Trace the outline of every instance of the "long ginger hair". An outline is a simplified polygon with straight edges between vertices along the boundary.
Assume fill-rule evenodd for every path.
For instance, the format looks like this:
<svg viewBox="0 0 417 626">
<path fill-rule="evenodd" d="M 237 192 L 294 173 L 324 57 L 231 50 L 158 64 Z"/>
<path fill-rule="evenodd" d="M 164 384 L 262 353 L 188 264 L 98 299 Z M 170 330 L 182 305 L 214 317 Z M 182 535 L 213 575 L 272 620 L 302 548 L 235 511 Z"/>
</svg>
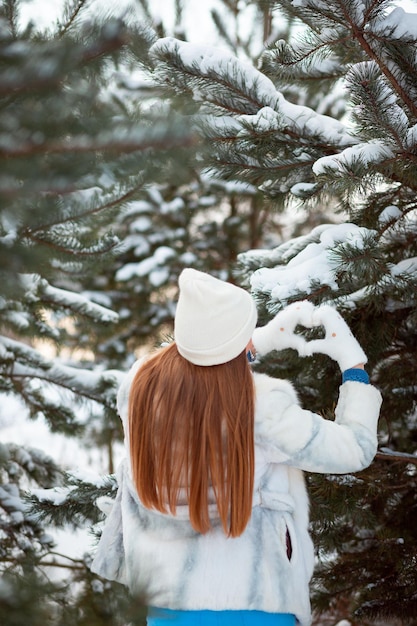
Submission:
<svg viewBox="0 0 417 626">
<path fill-rule="evenodd" d="M 254 410 L 255 396 L 253 378 L 244 352 L 234 359 L 224 364 L 211 366 L 195 366 L 179 354 L 176 344 L 172 343 L 158 351 L 141 366 L 132 383 L 129 400 L 129 429 L 131 462 L 134 480 L 140 499 L 145 506 L 166 513 L 175 513 L 177 504 L 188 504 L 191 524 L 197 532 L 206 533 L 210 528 L 209 505 L 215 503 L 225 534 L 233 537 L 242 534 L 251 516 L 254 473 Z"/>
</svg>

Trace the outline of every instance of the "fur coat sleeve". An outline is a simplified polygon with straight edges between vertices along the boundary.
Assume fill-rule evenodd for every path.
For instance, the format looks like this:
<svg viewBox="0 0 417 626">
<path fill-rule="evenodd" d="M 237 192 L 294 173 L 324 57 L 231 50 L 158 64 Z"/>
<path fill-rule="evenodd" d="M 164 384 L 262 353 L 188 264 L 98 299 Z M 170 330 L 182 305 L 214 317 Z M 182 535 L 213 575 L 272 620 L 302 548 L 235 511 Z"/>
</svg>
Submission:
<svg viewBox="0 0 417 626">
<path fill-rule="evenodd" d="M 264 375 L 256 375 L 257 388 L 256 435 L 258 443 L 262 445 L 269 462 L 283 462 L 297 468 L 311 472 L 340 474 L 359 471 L 369 466 L 375 455 L 377 447 L 377 424 L 382 400 L 380 392 L 374 387 L 360 382 L 350 381 L 341 384 L 334 422 L 299 406 L 294 390 L 289 382 L 272 379 Z"/>
</svg>

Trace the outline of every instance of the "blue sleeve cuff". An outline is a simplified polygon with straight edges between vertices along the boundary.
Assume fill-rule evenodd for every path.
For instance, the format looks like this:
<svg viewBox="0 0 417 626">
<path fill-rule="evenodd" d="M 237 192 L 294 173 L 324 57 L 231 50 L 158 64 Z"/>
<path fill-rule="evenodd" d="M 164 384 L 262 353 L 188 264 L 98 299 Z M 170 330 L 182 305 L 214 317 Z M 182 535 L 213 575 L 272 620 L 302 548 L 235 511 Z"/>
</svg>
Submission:
<svg viewBox="0 0 417 626">
<path fill-rule="evenodd" d="M 369 385 L 369 377 L 368 373 L 364 370 L 359 368 L 351 368 L 346 370 L 342 374 L 342 383 L 345 383 L 347 381 L 352 381 L 361 382 Z"/>
</svg>

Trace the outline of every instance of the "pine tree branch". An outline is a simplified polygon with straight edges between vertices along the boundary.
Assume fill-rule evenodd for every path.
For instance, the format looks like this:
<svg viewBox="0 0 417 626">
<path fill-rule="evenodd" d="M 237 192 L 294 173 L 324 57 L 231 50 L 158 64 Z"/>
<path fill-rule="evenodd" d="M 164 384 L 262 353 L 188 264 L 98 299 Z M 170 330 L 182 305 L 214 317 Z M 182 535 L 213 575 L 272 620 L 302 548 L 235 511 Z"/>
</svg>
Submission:
<svg viewBox="0 0 417 626">
<path fill-rule="evenodd" d="M 282 142 L 287 138 L 292 139 L 292 144 L 285 142 L 286 149 L 289 145 L 294 145 L 294 147 L 299 147 L 301 140 L 305 140 L 305 135 L 301 132 L 296 132 L 285 126 L 278 131 L 283 135 Z M 308 147 L 311 147 L 316 150 L 320 150 L 321 156 L 330 156 L 335 154 L 335 149 L 327 144 L 328 143 L 315 142 L 313 138 L 309 138 L 310 140 Z M 210 141 L 214 143 L 233 143 L 242 141 L 242 137 L 238 137 L 235 135 L 228 135 L 230 136 L 210 137 Z M 272 130 L 268 132 L 262 132 L 262 137 L 266 139 L 270 137 L 272 140 L 277 141 L 277 130 Z M 310 164 L 314 164 L 315 158 Z M 296 166 L 300 166 L 299 161 Z M 307 160 L 306 163 L 310 163 Z"/>
<path fill-rule="evenodd" d="M 364 31 L 362 27 L 357 25 L 346 8 L 344 2 L 339 1 L 338 4 L 345 18 L 351 29 L 354 36 L 362 48 L 370 58 L 375 61 L 382 72 L 390 83 L 395 92 L 396 92 L 405 104 L 414 118 L 417 118 L 417 106 L 407 93 L 399 83 L 395 76 L 383 61 L 381 57 L 376 53 L 371 45 L 367 40 Z"/>
<path fill-rule="evenodd" d="M 367 8 L 364 12 L 363 19 L 361 26 L 362 29 L 364 29 L 371 15 L 375 8 L 377 8 L 380 3 L 380 0 L 373 0 L 373 1 Z"/>
<path fill-rule="evenodd" d="M 77 558 L 71 557 L 69 556 L 53 550 L 49 551 L 48 550 L 48 555 L 59 557 L 73 562 L 75 564 L 82 564 L 84 560 Z"/>
<path fill-rule="evenodd" d="M 415 211 L 417 207 L 417 203 L 412 202 L 406 207 L 402 207 L 401 214 L 399 217 L 392 221 L 390 220 L 384 223 L 384 226 L 380 230 L 381 235 L 388 231 L 392 229 L 394 223 L 398 223 L 399 221 L 403 220 L 406 215 Z M 398 201 L 402 201 L 401 200 L 398 193 Z M 415 190 L 417 193 L 417 184 Z"/>
<path fill-rule="evenodd" d="M 387 135 L 392 137 L 395 141 L 400 151 L 404 151 L 404 145 L 402 140 L 392 123 L 393 120 L 388 120 L 386 115 L 380 115 L 381 108 L 381 104 L 375 94 L 375 92 L 370 86 L 371 81 L 361 77 L 360 84 L 367 97 L 367 103 L 370 109 L 373 113 L 374 118 L 377 119 L 381 127 L 386 131 Z M 389 163 L 391 160 L 394 164 L 398 158 L 396 154 L 392 159 L 385 160 L 384 163 Z"/>
<path fill-rule="evenodd" d="M 386 461 L 399 461 L 412 464 L 417 465 L 417 455 L 410 454 L 406 453 L 391 451 L 392 450 L 382 448 L 381 451 L 377 451 L 376 458 Z"/>
<path fill-rule="evenodd" d="M 18 10 L 18 6 L 16 2 L 5 2 L 5 14 L 10 26 L 10 31 L 12 35 L 13 39 L 17 39 L 18 35 L 18 16 L 19 18 Z"/>
<path fill-rule="evenodd" d="M 182 88 L 192 94 L 193 90 L 192 83 L 197 81 L 212 85 L 216 84 L 216 91 L 205 90 L 205 96 L 207 101 L 222 110 L 234 114 L 246 114 L 255 113 L 268 103 L 260 101 L 256 96 L 259 94 L 255 91 L 248 91 L 238 85 L 227 76 L 220 74 L 217 67 L 207 69 L 204 74 L 200 74 L 199 67 L 184 63 L 178 51 L 174 52 L 162 49 L 158 51 L 157 57 L 160 63 L 165 63 L 167 67 L 156 66 L 156 71 L 166 70 L 166 74 L 163 78 L 164 82 L 171 82 L 174 86 L 174 88 L 178 93 L 179 87 L 173 79 L 173 69 L 175 79 L 175 71 L 182 74 L 186 79 L 186 85 Z M 227 102 L 220 97 L 225 91 L 228 95 Z M 246 104 L 243 110 L 242 102 Z M 180 86 L 183 81 L 179 81 Z M 231 105 L 236 102 L 236 106 Z"/>
<path fill-rule="evenodd" d="M 88 0 L 79 0 L 78 4 L 74 8 L 73 12 L 69 16 L 65 24 L 62 24 L 59 31 L 58 38 L 62 38 L 68 31 L 75 22 L 78 16 L 83 8 L 88 2 Z"/>
<path fill-rule="evenodd" d="M 66 218 L 46 223 L 36 227 L 30 227 L 23 231 L 23 236 L 30 236 L 39 231 L 43 231 L 59 225 L 71 222 L 78 221 L 119 205 L 126 201 L 141 189 L 142 185 L 136 185 L 130 189 L 130 190 L 106 203 L 99 206 L 74 215 L 71 215 Z"/>
<path fill-rule="evenodd" d="M 58 561 L 42 561 L 41 559 L 37 565 L 40 567 L 51 567 L 60 568 L 73 571 L 84 571 L 86 567 L 81 564 L 80 565 L 76 565 L 61 563 Z"/>
<path fill-rule="evenodd" d="M 95 320 L 100 319 L 101 322 L 115 322 L 119 321 L 119 317 L 117 313 L 90 300 L 80 294 L 66 289 L 62 289 L 52 286 L 46 279 L 33 277 L 34 288 L 30 292 L 29 298 L 33 301 L 36 297 L 42 304 L 46 304 L 53 308 L 62 308 L 68 311 L 72 311 L 75 316 L 80 315 L 85 316 Z"/>
<path fill-rule="evenodd" d="M 61 553 L 55 551 L 51 551 L 43 558 L 54 557 L 58 557 L 72 562 L 67 564 L 54 560 L 49 562 L 40 560 L 38 565 L 44 567 L 53 567 L 62 568 L 75 571 L 81 571 L 85 570 L 85 565 L 82 559 L 77 559 Z"/>
<path fill-rule="evenodd" d="M 94 247 L 89 250 L 83 247 L 72 249 L 53 241 L 49 241 L 41 237 L 33 236 L 31 232 L 26 232 L 25 237 L 33 242 L 33 243 L 48 247 L 54 250 L 54 251 L 75 257 L 83 257 L 85 258 L 97 256 L 97 249 Z M 113 239 L 107 247 L 100 250 L 100 254 L 105 254 L 111 252 L 116 246 L 117 244 Z"/>
<path fill-rule="evenodd" d="M 1 375 L 6 379 L 15 380 L 38 379 L 69 390 L 76 395 L 95 401 L 109 408 L 114 410 L 116 388 L 120 382 L 117 378 L 118 374 L 112 370 L 101 372 L 92 371 L 59 364 L 45 358 L 37 351 L 28 346 L 23 346 L 18 342 L 2 336 L 2 344 L 12 359 L 9 364 L 5 363 L 5 368 L 10 365 Z M 107 390 L 103 393 L 103 384 Z"/>
<path fill-rule="evenodd" d="M 28 393 L 26 391 L 23 385 L 16 384 L 20 396 L 26 404 L 30 408 L 32 413 L 36 412 L 41 414 L 46 418 L 51 409 L 45 405 L 45 403 L 38 400 Z M 63 417 L 65 420 L 65 425 L 67 428 L 69 421 L 73 436 L 77 435 L 82 430 L 79 424 L 75 424 L 73 414 L 69 415 L 68 409 L 64 408 L 65 415 Z M 58 422 L 58 418 L 63 411 L 62 407 L 57 408 L 55 405 L 53 408 L 55 424 L 56 429 L 59 425 Z M 2 378 L 4 379 L 8 378 L 14 382 L 20 377 L 16 376 L 7 376 L 2 373 Z M 24 381 L 28 378 L 35 379 L 33 378 L 39 379 L 41 378 L 36 376 L 28 376 L 23 379 Z M 57 385 L 62 387 L 64 385 Z M 52 382 L 49 379 L 48 382 Z"/>
<path fill-rule="evenodd" d="M 246 162 L 239 162 L 227 161 L 224 159 L 218 159 L 213 166 L 214 170 L 231 167 L 241 170 L 254 171 L 276 172 L 289 171 L 293 171 L 305 166 L 308 167 L 313 165 L 316 160 L 314 159 L 306 161 L 289 163 L 273 165 L 269 163 L 267 165 L 257 164 L 253 164 Z"/>
<path fill-rule="evenodd" d="M 70 383 L 63 380 L 57 380 L 50 376 L 43 375 L 36 371 L 32 373 L 18 374 L 14 373 L 2 374 L 3 377 L 12 380 L 16 379 L 17 380 L 34 379 L 41 380 L 70 391 L 76 395 L 102 404 L 108 408 L 115 408 L 106 399 L 104 394 L 99 391 L 95 394 L 88 392 L 86 388 L 81 389 Z M 25 393 L 21 392 L 23 398 Z M 28 402 L 30 402 L 30 398 L 28 397 Z"/>
<path fill-rule="evenodd" d="M 400 176 L 389 171 L 386 174 L 384 171 L 384 165 L 391 162 L 395 163 L 395 160 L 390 159 L 380 164 L 380 170 L 383 175 L 388 179 L 394 182 L 404 184 L 403 178 Z M 407 188 L 412 191 L 417 193 L 417 180 L 415 185 L 408 181 L 406 183 Z M 404 153 L 400 156 L 409 158 L 409 153 Z M 414 156 L 412 160 L 414 160 Z"/>
<path fill-rule="evenodd" d="M 293 61 L 287 61 L 280 59 L 279 62 L 282 66 L 288 67 L 297 66 L 300 62 L 304 61 L 324 48 L 328 47 L 330 45 L 344 44 L 350 40 L 350 38 L 346 36 L 336 39 L 330 40 L 323 42 L 318 43 L 318 44 L 303 54 L 298 56 Z M 313 76 L 309 79 L 316 80 L 316 76 Z M 308 80 L 310 76 L 306 76 L 305 79 Z"/>
<path fill-rule="evenodd" d="M 61 568 L 74 571 L 84 571 L 85 567 L 81 565 L 78 566 L 74 565 L 67 564 L 51 561 L 53 562 L 41 561 L 38 564 L 38 566 L 43 567 L 50 567 Z"/>
</svg>

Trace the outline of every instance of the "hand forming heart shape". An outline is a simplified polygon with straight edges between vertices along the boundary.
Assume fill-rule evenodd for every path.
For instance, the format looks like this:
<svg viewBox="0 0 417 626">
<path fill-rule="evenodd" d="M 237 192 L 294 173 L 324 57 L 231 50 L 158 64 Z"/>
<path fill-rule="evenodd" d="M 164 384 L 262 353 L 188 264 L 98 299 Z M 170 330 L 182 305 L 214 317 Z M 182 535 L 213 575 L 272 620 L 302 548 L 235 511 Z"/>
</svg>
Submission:
<svg viewBox="0 0 417 626">
<path fill-rule="evenodd" d="M 342 370 L 346 369 L 360 363 L 366 363 L 367 359 L 365 354 L 357 341 L 353 336 L 348 326 L 336 309 L 328 305 L 323 305 L 316 307 L 310 302 L 305 300 L 292 303 L 279 312 L 266 326 L 255 329 L 253 336 L 253 342 L 256 349 L 260 354 L 265 354 L 272 350 L 282 350 L 288 348 L 296 349 L 301 357 L 310 356 L 316 353 L 326 354 L 338 362 Z M 299 324 L 306 328 L 323 327 L 325 332 L 324 338 L 308 341 L 299 334 L 295 333 L 295 329 Z"/>
</svg>

